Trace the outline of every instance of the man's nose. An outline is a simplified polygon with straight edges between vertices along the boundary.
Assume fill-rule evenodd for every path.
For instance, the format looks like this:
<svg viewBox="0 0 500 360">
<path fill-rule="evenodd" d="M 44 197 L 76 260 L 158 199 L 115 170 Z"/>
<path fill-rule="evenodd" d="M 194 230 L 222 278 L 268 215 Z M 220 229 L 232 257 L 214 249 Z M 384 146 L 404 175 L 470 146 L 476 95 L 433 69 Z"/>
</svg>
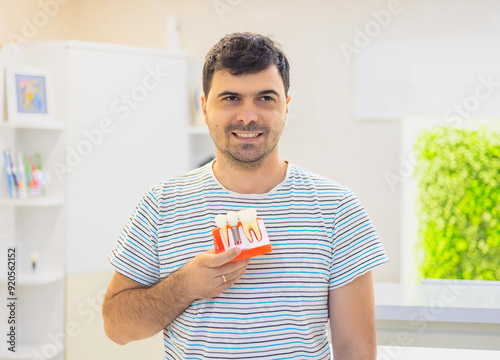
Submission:
<svg viewBox="0 0 500 360">
<path fill-rule="evenodd" d="M 243 104 L 240 110 L 237 115 L 237 121 L 241 122 L 244 124 L 248 124 L 253 121 L 253 122 L 257 122 L 257 121 L 259 117 L 254 104 L 248 103 L 244 104 Z"/>
</svg>

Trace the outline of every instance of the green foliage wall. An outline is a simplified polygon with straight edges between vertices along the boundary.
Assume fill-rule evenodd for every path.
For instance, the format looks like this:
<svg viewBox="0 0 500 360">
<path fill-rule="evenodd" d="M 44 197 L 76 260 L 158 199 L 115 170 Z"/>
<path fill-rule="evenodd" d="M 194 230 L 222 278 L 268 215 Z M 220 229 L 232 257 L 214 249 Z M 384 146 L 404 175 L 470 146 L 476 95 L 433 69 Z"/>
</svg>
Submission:
<svg viewBox="0 0 500 360">
<path fill-rule="evenodd" d="M 419 239 L 416 246 L 423 252 L 419 266 L 419 275 L 423 278 L 489 280 L 500 280 L 500 134 L 492 132 L 484 128 L 474 130 L 449 127 L 437 127 L 420 133 L 413 149 L 418 158 L 414 174 L 418 184 L 417 212 L 419 224 Z"/>
</svg>

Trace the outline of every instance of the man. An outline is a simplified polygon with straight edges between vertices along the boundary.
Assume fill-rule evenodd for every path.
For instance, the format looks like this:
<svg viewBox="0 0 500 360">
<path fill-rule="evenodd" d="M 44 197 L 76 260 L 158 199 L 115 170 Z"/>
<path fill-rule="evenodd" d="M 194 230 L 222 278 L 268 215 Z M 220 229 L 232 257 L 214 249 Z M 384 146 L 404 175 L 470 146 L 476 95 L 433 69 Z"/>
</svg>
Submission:
<svg viewBox="0 0 500 360">
<path fill-rule="evenodd" d="M 203 113 L 216 149 L 216 160 L 183 176 L 171 179 L 151 188 L 132 215 L 110 257 L 110 262 L 115 271 L 103 304 L 104 327 L 108 337 L 120 344 L 152 336 L 163 329 L 166 359 L 331 359 L 326 327 L 329 318 L 335 359 L 375 359 L 376 345 L 372 268 L 388 261 L 371 221 L 352 191 L 334 182 L 299 168 L 279 157 L 278 144 L 288 111 L 289 65 L 285 55 L 271 39 L 256 34 L 236 33 L 223 37 L 208 53 L 203 71 Z M 218 214 L 253 207 L 265 222 L 273 250 L 268 254 L 230 263 L 240 253 L 236 248 L 220 254 L 214 254 L 211 231 L 215 226 L 214 218 Z"/>
</svg>

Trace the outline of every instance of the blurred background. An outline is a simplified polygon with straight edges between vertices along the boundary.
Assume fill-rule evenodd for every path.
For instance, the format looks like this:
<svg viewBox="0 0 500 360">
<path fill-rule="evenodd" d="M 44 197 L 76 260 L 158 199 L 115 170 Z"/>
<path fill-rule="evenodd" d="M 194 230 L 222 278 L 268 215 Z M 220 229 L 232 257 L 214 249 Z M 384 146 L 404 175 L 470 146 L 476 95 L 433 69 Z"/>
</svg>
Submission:
<svg viewBox="0 0 500 360">
<path fill-rule="evenodd" d="M 372 1 L 324 0 L 63 0 L 0 0 L 0 41 L 2 66 L 39 66 L 50 68 L 54 85 L 53 120 L 62 125 L 46 130 L 11 127 L 8 87 L 0 91 L 4 124 L 0 147 L 42 153 L 52 179 L 52 193 L 61 203 L 43 206 L 41 216 L 29 204 L 17 207 L 7 200 L 6 170 L 2 169 L 2 213 L 0 242 L 18 246 L 29 271 L 28 254 L 39 253 L 39 268 L 63 272 L 61 286 L 48 281 L 60 295 L 64 326 L 44 335 L 49 345 L 38 349 L 67 359 L 150 358 L 162 356 L 163 343 L 158 337 L 120 348 L 104 337 L 100 307 L 111 273 L 105 261 L 130 213 L 150 184 L 193 168 L 213 156 L 213 148 L 196 107 L 200 94 L 201 69 L 206 52 L 226 33 L 248 31 L 266 34 L 280 43 L 291 63 L 290 110 L 280 148 L 282 157 L 302 167 L 325 176 L 353 190 L 364 205 L 379 234 L 391 262 L 375 270 L 375 282 L 414 285 L 425 279 L 500 281 L 500 139 L 500 2 L 493 0 L 376 0 Z M 29 231 L 27 218 L 39 226 L 50 240 L 45 247 L 20 238 L 38 238 L 38 230 Z M 50 292 L 35 285 L 23 298 Z M 139 92 L 150 81 L 163 92 Z M 498 324 L 490 326 L 488 338 L 499 335 Z M 94 145 L 86 152 L 84 139 Z"/>
</svg>

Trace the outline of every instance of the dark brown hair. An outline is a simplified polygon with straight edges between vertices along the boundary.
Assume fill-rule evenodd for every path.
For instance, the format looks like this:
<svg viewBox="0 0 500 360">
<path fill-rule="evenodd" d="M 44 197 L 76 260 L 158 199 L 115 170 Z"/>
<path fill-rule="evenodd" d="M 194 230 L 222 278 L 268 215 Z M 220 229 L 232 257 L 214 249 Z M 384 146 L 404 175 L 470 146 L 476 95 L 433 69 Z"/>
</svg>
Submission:
<svg viewBox="0 0 500 360">
<path fill-rule="evenodd" d="M 284 85 L 285 95 L 288 96 L 288 91 L 290 84 L 289 63 L 284 53 L 280 48 L 278 43 L 265 36 L 253 33 L 246 32 L 228 34 L 221 38 L 218 43 L 213 46 L 206 55 L 205 62 L 203 69 L 203 90 L 206 98 L 210 90 L 212 79 L 215 72 L 221 70 L 227 70 L 231 75 L 235 76 L 243 74 L 256 73 L 265 70 L 271 66 L 276 65 L 281 75 Z"/>
</svg>

